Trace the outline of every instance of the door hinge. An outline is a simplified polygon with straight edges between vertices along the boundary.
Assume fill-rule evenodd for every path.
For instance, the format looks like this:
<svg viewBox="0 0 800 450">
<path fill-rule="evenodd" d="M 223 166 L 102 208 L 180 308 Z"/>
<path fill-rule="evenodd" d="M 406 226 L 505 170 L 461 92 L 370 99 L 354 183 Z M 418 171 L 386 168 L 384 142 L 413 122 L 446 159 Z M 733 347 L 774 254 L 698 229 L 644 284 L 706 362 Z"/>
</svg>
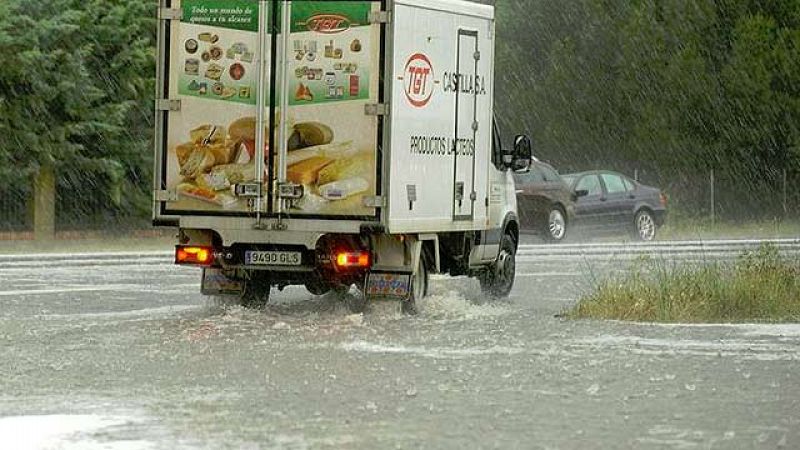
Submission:
<svg viewBox="0 0 800 450">
<path fill-rule="evenodd" d="M 164 20 L 168 21 L 175 20 L 183 20 L 183 9 L 179 8 L 159 8 L 158 15 L 159 20 Z"/>
<path fill-rule="evenodd" d="M 386 197 L 380 196 L 364 196 L 362 200 L 363 206 L 367 208 L 385 208 L 387 203 Z"/>
<path fill-rule="evenodd" d="M 156 102 L 156 110 L 161 111 L 171 111 L 176 112 L 181 110 L 181 100 L 173 99 L 157 99 Z"/>
<path fill-rule="evenodd" d="M 365 114 L 369 116 L 388 116 L 390 111 L 389 104 L 383 103 L 378 104 L 369 104 L 365 105 Z"/>
<path fill-rule="evenodd" d="M 391 23 L 392 15 L 390 11 L 374 11 L 369 14 L 368 20 L 370 24 L 386 24 Z"/>
<path fill-rule="evenodd" d="M 479 123 L 478 121 L 474 121 L 472 124 L 472 129 L 475 133 L 476 132 L 479 130 Z"/>
<path fill-rule="evenodd" d="M 481 58 L 481 52 L 479 51 L 475 51 L 474 55 L 474 59 L 477 61 L 479 61 Z"/>
<path fill-rule="evenodd" d="M 155 201 L 160 202 L 175 202 L 179 200 L 179 195 L 176 189 L 170 190 L 158 190 L 154 192 Z"/>
</svg>

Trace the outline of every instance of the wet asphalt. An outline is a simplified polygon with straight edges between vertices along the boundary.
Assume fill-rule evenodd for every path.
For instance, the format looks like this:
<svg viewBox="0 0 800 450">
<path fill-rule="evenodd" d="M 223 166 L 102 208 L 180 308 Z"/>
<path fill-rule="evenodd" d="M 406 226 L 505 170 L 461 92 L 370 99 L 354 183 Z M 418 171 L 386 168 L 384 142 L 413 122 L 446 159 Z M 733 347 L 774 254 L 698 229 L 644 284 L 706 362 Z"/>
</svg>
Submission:
<svg viewBox="0 0 800 450">
<path fill-rule="evenodd" d="M 638 325 L 618 322 L 570 321 L 558 317 L 599 279 L 622 273 L 636 261 L 565 256 L 558 258 L 519 257 L 517 284 L 508 302 L 488 302 L 474 280 L 436 277 L 417 317 L 408 317 L 385 310 L 354 316 L 333 296 L 315 297 L 298 287 L 276 292 L 267 311 L 251 311 L 210 300 L 199 295 L 199 272 L 149 260 L 146 264 L 99 262 L 79 265 L 42 263 L 41 267 L 0 267 L 0 448 L 158 449 L 163 448 L 344 448 L 348 449 L 409 448 L 593 449 L 598 448 L 697 449 L 800 448 L 800 325 Z"/>
</svg>

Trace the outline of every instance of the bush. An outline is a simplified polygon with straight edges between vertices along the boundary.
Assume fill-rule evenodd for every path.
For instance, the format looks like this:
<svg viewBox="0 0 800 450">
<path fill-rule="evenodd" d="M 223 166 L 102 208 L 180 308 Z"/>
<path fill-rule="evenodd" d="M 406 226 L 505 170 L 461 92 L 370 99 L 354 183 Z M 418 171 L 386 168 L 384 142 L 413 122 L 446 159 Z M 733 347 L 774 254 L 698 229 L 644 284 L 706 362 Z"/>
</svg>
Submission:
<svg viewBox="0 0 800 450">
<path fill-rule="evenodd" d="M 678 266 L 670 267 L 662 261 L 646 260 L 622 281 L 603 281 L 594 292 L 585 298 L 566 315 L 572 318 L 613 319 L 630 321 L 700 323 L 723 322 L 800 322 L 800 266 L 797 261 L 783 260 L 775 247 L 766 245 L 754 252 L 746 253 L 733 263 L 712 262 L 699 266 Z"/>
</svg>

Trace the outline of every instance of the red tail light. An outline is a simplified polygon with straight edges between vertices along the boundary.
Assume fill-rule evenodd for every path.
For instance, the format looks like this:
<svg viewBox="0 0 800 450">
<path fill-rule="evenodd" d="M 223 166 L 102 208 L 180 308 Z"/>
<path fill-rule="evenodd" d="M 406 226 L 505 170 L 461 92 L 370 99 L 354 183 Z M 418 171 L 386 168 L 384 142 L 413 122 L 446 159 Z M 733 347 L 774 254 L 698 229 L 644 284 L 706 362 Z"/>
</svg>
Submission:
<svg viewBox="0 0 800 450">
<path fill-rule="evenodd" d="M 371 258 L 369 253 L 365 251 L 358 251 L 354 252 L 340 252 L 335 255 L 335 264 L 337 269 L 369 268 L 371 264 Z"/>
<path fill-rule="evenodd" d="M 177 246 L 176 249 L 175 263 L 181 265 L 200 265 L 205 266 L 210 265 L 213 261 L 213 248 L 202 246 Z"/>
<path fill-rule="evenodd" d="M 667 205 L 668 200 L 667 196 L 663 193 L 661 193 L 660 196 L 660 202 L 663 207 L 666 207 Z"/>
</svg>

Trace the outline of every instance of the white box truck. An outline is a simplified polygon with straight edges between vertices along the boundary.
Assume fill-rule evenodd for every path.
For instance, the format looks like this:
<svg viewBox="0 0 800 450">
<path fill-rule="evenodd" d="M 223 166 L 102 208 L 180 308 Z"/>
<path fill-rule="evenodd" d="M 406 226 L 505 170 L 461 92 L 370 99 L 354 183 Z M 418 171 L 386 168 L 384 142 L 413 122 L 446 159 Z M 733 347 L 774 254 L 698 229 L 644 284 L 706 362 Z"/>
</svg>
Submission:
<svg viewBox="0 0 800 450">
<path fill-rule="evenodd" d="M 528 169 L 532 148 L 527 136 L 518 136 L 513 149 L 503 149 L 493 117 L 495 30 L 494 7 L 461 0 L 288 1 L 266 0 L 160 0 L 155 159 L 154 224 L 179 228 L 175 263 L 203 267 L 202 292 L 209 295 L 237 295 L 248 306 L 264 305 L 272 288 L 303 284 L 314 295 L 358 285 L 369 299 L 396 298 L 410 311 L 426 291 L 430 272 L 478 277 L 488 295 L 507 296 L 513 285 L 519 231 L 512 171 Z"/>
</svg>

